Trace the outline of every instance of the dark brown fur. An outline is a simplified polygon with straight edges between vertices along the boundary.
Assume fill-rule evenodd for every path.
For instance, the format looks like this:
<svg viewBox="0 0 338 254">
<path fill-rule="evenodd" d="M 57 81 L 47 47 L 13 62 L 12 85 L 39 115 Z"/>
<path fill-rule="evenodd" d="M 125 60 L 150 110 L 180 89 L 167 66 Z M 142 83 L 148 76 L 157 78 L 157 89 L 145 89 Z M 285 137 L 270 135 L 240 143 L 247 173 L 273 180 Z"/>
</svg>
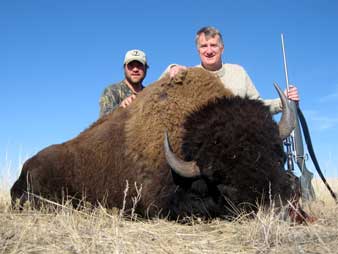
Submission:
<svg viewBox="0 0 338 254">
<path fill-rule="evenodd" d="M 26 194 L 27 189 L 32 192 L 55 201 L 60 202 L 64 194 L 82 199 L 84 194 L 86 199 L 93 204 L 100 202 L 109 207 L 116 207 L 121 208 L 123 203 L 123 192 L 128 181 L 130 188 L 128 194 L 126 208 L 132 208 L 131 197 L 136 195 L 134 187 L 134 182 L 142 186 L 142 196 L 136 211 L 143 215 L 148 214 L 152 216 L 161 212 L 165 214 L 171 213 L 173 217 L 195 214 L 208 217 L 227 215 L 226 203 L 221 199 L 225 195 L 229 195 L 231 188 L 239 188 L 251 187 L 250 192 L 254 191 L 251 179 L 256 179 L 261 177 L 260 173 L 251 172 L 255 176 L 249 179 L 249 187 L 244 180 L 242 186 L 233 186 L 247 177 L 239 171 L 235 181 L 230 179 L 234 172 L 225 177 L 226 169 L 220 171 L 208 172 L 199 179 L 182 179 L 174 174 L 174 179 L 164 157 L 163 144 L 164 130 L 168 131 L 173 151 L 183 158 L 196 159 L 195 153 L 186 148 L 188 134 L 191 129 L 186 121 L 193 112 L 198 112 L 204 105 L 216 102 L 218 98 L 231 96 L 231 92 L 225 89 L 222 83 L 211 74 L 199 68 L 193 68 L 178 75 L 172 80 L 166 77 L 147 87 L 127 109 L 119 108 L 107 116 L 98 120 L 89 128 L 73 139 L 62 144 L 50 146 L 40 152 L 25 163 L 20 176 L 11 189 L 12 201 L 20 197 L 22 204 L 27 198 Z M 281 194 L 285 198 L 291 198 L 292 194 L 289 190 L 285 191 L 285 184 L 275 178 L 281 176 L 283 180 L 289 178 L 280 170 L 282 157 L 281 140 L 275 139 L 279 132 L 271 119 L 271 114 L 265 113 L 270 123 L 261 127 L 271 128 L 262 143 L 256 146 L 265 146 L 267 142 L 271 147 L 278 146 L 275 150 L 269 153 L 273 155 L 273 162 L 268 164 L 269 168 L 274 162 L 274 167 L 270 169 L 265 166 L 263 175 L 271 169 L 271 176 L 263 176 L 264 192 L 268 189 L 269 180 L 273 181 L 275 194 Z M 246 200 L 241 200 L 242 194 L 236 193 L 236 204 L 244 201 L 253 202 L 261 197 L 262 191 L 260 187 L 257 193 Z M 220 191 L 218 186 L 214 185 L 214 179 L 220 173 L 218 181 L 222 182 L 224 177 L 228 179 L 226 183 L 221 183 L 225 188 L 229 188 L 229 193 Z M 210 195 L 197 201 L 193 201 L 200 195 Z M 208 206 L 206 212 L 198 206 L 204 205 Z M 272 143 L 266 138 L 273 137 Z M 257 106 L 263 108 L 268 112 L 264 105 Z M 203 164 L 201 159 L 198 164 Z M 292 183 L 287 179 L 287 184 Z M 259 161 L 265 163 L 264 159 Z M 209 194 L 205 194 L 206 189 Z"/>
</svg>

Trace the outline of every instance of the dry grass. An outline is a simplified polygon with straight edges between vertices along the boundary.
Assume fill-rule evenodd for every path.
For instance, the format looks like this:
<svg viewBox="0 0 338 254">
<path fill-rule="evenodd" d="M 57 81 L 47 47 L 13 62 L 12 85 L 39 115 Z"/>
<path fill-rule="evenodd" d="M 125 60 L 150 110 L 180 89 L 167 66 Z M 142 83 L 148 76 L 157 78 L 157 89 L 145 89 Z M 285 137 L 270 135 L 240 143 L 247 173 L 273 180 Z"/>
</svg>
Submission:
<svg viewBox="0 0 338 254">
<path fill-rule="evenodd" d="M 192 220 L 190 225 L 185 225 L 161 219 L 143 220 L 132 218 L 121 217 L 118 211 L 108 211 L 103 208 L 77 211 L 66 205 L 55 211 L 44 210 L 40 211 L 27 209 L 22 212 L 11 211 L 9 203 L 9 187 L 0 184 L 0 253 L 338 253 L 338 218 L 337 207 L 320 181 L 315 181 L 315 188 L 319 200 L 306 206 L 306 210 L 319 218 L 316 222 L 310 225 L 293 225 L 289 222 L 280 219 L 274 214 L 262 211 L 258 213 L 255 219 L 249 219 L 243 216 L 232 222 L 220 220 L 214 220 L 208 223 L 202 223 L 197 220 Z M 338 180 L 330 182 L 337 192 Z"/>
</svg>

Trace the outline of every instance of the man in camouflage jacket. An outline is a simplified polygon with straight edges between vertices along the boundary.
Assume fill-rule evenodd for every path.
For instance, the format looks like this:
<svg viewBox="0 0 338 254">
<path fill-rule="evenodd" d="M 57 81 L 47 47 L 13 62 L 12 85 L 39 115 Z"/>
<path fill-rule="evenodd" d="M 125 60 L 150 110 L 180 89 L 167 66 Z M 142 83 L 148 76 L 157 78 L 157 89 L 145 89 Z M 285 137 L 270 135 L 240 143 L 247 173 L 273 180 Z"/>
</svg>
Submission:
<svg viewBox="0 0 338 254">
<path fill-rule="evenodd" d="M 142 82 L 146 76 L 147 71 L 148 67 L 145 53 L 141 50 L 135 49 L 136 50 L 131 50 L 126 53 L 124 61 L 124 69 L 125 79 L 119 82 L 120 83 L 113 84 L 105 88 L 100 98 L 100 117 L 106 115 L 112 111 L 119 106 L 124 108 L 130 105 L 135 98 L 138 93 L 143 90 L 144 86 L 143 87 Z"/>
</svg>

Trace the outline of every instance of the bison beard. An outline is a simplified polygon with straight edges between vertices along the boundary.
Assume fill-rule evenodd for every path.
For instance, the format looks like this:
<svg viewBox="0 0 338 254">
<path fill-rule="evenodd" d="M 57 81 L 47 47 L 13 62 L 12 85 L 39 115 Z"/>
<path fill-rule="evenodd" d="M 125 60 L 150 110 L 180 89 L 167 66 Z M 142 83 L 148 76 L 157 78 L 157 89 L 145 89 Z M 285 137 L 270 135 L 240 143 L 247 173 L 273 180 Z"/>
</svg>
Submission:
<svg viewBox="0 0 338 254">
<path fill-rule="evenodd" d="M 229 203 L 239 208 L 243 204 L 252 204 L 244 208 L 251 210 L 259 200 L 270 203 L 270 198 L 280 201 L 284 204 L 296 194 L 297 186 L 295 178 L 283 171 L 284 155 L 278 128 L 267 108 L 261 102 L 235 97 L 224 87 L 220 80 L 200 68 L 192 68 L 187 71 L 182 72 L 172 80 L 166 77 L 149 86 L 140 93 L 131 106 L 125 109 L 119 108 L 107 116 L 100 119 L 75 138 L 62 144 L 50 146 L 28 160 L 24 165 L 20 176 L 11 189 L 11 193 L 13 204 L 19 198 L 21 207 L 29 197 L 29 192 L 61 203 L 65 194 L 78 199 L 84 198 L 93 204 L 101 203 L 108 207 L 122 208 L 126 181 L 132 186 L 134 182 L 142 186 L 142 194 L 135 211 L 144 216 L 156 216 L 160 214 L 174 219 L 192 215 L 208 218 L 233 216 Z M 167 129 L 173 152 L 183 159 L 195 161 L 200 171 L 200 175 L 187 178 L 170 170 L 163 148 L 163 136 Z M 136 190 L 130 188 L 126 199 L 125 210 L 133 208 L 132 197 L 136 196 Z"/>
</svg>

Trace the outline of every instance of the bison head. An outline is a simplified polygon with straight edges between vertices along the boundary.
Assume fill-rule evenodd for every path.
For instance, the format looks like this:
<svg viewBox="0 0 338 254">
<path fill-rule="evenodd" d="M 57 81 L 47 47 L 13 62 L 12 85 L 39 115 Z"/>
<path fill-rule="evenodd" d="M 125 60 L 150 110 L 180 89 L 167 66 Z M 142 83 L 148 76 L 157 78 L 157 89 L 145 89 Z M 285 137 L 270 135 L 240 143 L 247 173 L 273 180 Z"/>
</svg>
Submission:
<svg viewBox="0 0 338 254">
<path fill-rule="evenodd" d="M 171 200 L 171 209 L 173 217 L 195 215 L 205 217 L 232 216 L 235 209 L 242 207 L 246 210 L 255 210 L 257 201 L 269 203 L 273 200 L 284 202 L 294 196 L 296 185 L 295 177 L 290 176 L 283 168 L 285 157 L 282 143 L 282 139 L 289 135 L 294 127 L 294 119 L 284 95 L 276 85 L 283 107 L 283 114 L 279 124 L 275 123 L 268 109 L 261 101 L 245 99 L 238 97 L 224 97 L 218 98 L 199 108 L 189 115 L 184 123 L 184 132 L 181 151 L 185 159 L 181 159 L 171 151 L 168 136 L 165 132 L 164 145 L 166 159 L 171 168 L 174 181 L 178 187 Z"/>
</svg>

